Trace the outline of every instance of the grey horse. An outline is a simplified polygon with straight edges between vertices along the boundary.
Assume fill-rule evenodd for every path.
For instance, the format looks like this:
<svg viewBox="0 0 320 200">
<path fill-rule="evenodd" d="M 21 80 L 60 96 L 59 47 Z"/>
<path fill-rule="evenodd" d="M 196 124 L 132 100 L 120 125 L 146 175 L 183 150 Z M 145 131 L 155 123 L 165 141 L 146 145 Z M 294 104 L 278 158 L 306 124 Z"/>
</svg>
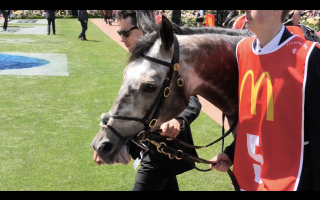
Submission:
<svg viewBox="0 0 320 200">
<path fill-rule="evenodd" d="M 239 41 L 248 36 L 252 36 L 252 32 L 217 28 L 181 28 L 174 26 L 164 16 L 160 26 L 155 26 L 151 18 L 152 13 L 145 11 L 138 11 L 138 25 L 141 29 L 144 35 L 138 42 L 133 50 L 132 54 L 124 71 L 123 82 L 115 102 L 109 112 L 110 116 L 114 115 L 126 117 L 143 118 L 154 102 L 161 88 L 162 84 L 169 69 L 163 65 L 153 62 L 142 57 L 143 54 L 170 63 L 173 55 L 173 35 L 175 32 L 179 42 L 180 54 L 180 65 L 179 72 L 180 76 L 184 81 L 184 94 L 188 100 L 191 95 L 200 95 L 218 108 L 228 116 L 235 115 L 238 111 L 238 70 L 236 54 L 236 47 Z M 102 160 L 107 164 L 111 165 L 117 163 L 126 164 L 131 161 L 127 146 L 112 130 L 103 124 L 100 130 L 92 142 L 92 146 Z M 158 129 L 161 124 L 179 115 L 186 107 L 184 100 L 176 81 L 177 77 L 174 76 L 170 86 L 170 95 L 166 99 L 157 119 L 157 123 L 150 131 Z M 131 138 L 137 133 L 145 129 L 144 123 L 132 120 L 113 119 L 111 118 L 107 120 L 108 125 L 126 138 Z"/>
</svg>

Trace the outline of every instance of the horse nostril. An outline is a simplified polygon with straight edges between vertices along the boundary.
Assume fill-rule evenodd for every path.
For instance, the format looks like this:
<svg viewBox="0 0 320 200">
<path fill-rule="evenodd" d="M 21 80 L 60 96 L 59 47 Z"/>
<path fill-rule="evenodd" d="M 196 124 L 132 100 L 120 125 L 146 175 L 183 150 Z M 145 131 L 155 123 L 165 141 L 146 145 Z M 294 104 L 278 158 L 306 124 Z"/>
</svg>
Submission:
<svg viewBox="0 0 320 200">
<path fill-rule="evenodd" d="M 100 148 L 103 154 L 106 154 L 112 150 L 113 145 L 114 144 L 107 142 L 102 144 L 102 148 Z"/>
</svg>

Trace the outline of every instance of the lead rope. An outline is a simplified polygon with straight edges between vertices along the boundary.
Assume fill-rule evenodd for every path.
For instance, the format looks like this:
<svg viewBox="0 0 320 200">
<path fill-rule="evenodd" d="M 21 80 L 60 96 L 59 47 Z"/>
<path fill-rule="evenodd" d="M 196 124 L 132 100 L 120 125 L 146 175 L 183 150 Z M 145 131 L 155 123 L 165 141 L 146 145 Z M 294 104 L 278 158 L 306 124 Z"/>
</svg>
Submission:
<svg viewBox="0 0 320 200">
<path fill-rule="evenodd" d="M 228 174 L 231 180 L 234 187 L 235 191 L 241 191 L 240 188 L 240 187 L 233 172 L 230 169 L 230 167 L 227 171 Z M 226 114 L 222 113 L 222 136 L 223 136 L 225 131 L 224 128 L 224 123 L 225 115 Z M 222 140 L 222 151 L 220 152 L 223 152 L 224 148 L 224 137 Z"/>
<path fill-rule="evenodd" d="M 202 172 L 207 172 L 212 170 L 210 169 L 201 169 L 197 168 L 194 162 L 201 163 L 210 164 L 214 165 L 217 163 L 212 163 L 209 161 L 202 159 L 198 157 L 195 157 L 186 153 L 184 153 L 180 150 L 178 150 L 178 151 L 167 146 L 164 142 L 158 143 L 153 140 L 147 139 L 150 143 L 156 146 L 159 153 L 162 153 L 166 155 L 171 159 L 177 158 L 175 159 L 179 160 L 183 159 L 185 160 L 195 169 Z M 234 121 L 232 125 L 231 126 L 230 130 L 228 130 L 229 133 L 227 134 L 224 133 L 224 123 L 225 115 L 223 112 L 222 117 L 222 137 L 217 141 L 222 140 L 222 151 L 223 153 L 224 141 L 224 137 L 229 134 L 231 132 L 232 132 L 236 125 L 238 120 Z M 232 182 L 235 191 L 241 191 L 238 183 L 233 173 L 229 168 L 227 172 Z M 178 153 L 179 154 L 181 155 L 179 157 Z M 173 140 L 176 138 L 172 138 Z M 208 146 L 209 145 L 205 146 L 208 147 Z M 211 145 L 213 144 L 212 142 Z"/>
</svg>

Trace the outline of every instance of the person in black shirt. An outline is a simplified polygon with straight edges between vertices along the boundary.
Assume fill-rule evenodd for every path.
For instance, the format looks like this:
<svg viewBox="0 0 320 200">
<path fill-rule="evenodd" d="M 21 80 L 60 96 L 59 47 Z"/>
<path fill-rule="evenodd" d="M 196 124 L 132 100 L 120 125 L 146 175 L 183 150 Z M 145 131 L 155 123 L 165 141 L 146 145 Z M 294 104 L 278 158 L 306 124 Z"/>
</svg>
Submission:
<svg viewBox="0 0 320 200">
<path fill-rule="evenodd" d="M 172 10 L 171 21 L 177 25 L 180 26 L 181 20 L 181 10 Z"/>
<path fill-rule="evenodd" d="M 82 28 L 82 30 L 78 37 L 81 40 L 87 40 L 86 35 L 85 33 L 88 28 L 88 15 L 87 10 L 78 10 L 78 21 L 80 21 Z"/>
<path fill-rule="evenodd" d="M 233 18 L 238 15 L 238 12 L 235 10 L 229 10 L 229 13 L 226 19 L 222 25 L 224 26 L 222 27 L 228 27 L 228 25 L 232 18 Z"/>
<path fill-rule="evenodd" d="M 3 30 L 6 31 L 7 29 L 8 19 L 10 10 L 1 10 L 1 14 L 3 15 L 4 19 L 4 23 Z"/>
<path fill-rule="evenodd" d="M 189 161 L 183 160 L 171 159 L 167 156 L 158 152 L 156 146 L 149 144 L 149 150 L 141 162 L 141 166 L 138 171 L 135 178 L 135 182 L 132 188 L 132 191 L 178 191 L 179 188 L 176 175 L 186 172 L 194 168 L 194 163 L 189 163 Z M 177 117 L 161 125 L 159 129 L 162 129 L 161 135 L 177 138 L 189 144 L 193 144 L 190 125 L 198 116 L 201 110 L 201 105 L 197 96 L 191 96 L 190 98 L 188 107 Z M 142 31 L 136 26 L 137 24 L 136 12 L 132 10 L 118 10 L 116 16 L 120 31 L 130 30 L 125 36 L 121 33 L 121 40 L 126 46 L 130 53 L 139 38 L 143 36 Z M 177 146 L 175 142 L 163 139 L 155 139 L 156 143 L 165 142 L 167 146 L 176 149 L 180 149 L 184 152 L 197 157 L 197 152 L 193 149 L 187 148 L 181 145 Z M 141 149 L 135 145 L 131 145 L 129 151 L 132 158 L 135 159 L 139 158 Z M 98 156 L 96 152 L 94 152 L 93 160 L 99 165 L 104 164 Z"/>
<path fill-rule="evenodd" d="M 56 32 L 55 29 L 55 14 L 56 10 L 44 10 L 46 13 L 46 18 L 48 22 L 47 29 L 47 35 L 50 35 L 50 27 L 52 23 L 52 28 L 53 34 L 54 36 Z"/>
</svg>

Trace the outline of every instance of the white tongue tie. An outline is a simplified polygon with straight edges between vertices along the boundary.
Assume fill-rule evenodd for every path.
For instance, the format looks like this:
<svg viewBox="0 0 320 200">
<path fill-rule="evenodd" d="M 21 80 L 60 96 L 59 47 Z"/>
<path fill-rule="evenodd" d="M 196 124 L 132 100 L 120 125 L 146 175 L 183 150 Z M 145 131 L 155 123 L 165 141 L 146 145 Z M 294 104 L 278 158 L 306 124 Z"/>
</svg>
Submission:
<svg viewBox="0 0 320 200">
<path fill-rule="evenodd" d="M 128 148 L 125 144 L 120 150 L 117 156 L 118 160 L 120 163 L 125 165 L 129 163 L 131 160 L 131 159 Z"/>
</svg>

